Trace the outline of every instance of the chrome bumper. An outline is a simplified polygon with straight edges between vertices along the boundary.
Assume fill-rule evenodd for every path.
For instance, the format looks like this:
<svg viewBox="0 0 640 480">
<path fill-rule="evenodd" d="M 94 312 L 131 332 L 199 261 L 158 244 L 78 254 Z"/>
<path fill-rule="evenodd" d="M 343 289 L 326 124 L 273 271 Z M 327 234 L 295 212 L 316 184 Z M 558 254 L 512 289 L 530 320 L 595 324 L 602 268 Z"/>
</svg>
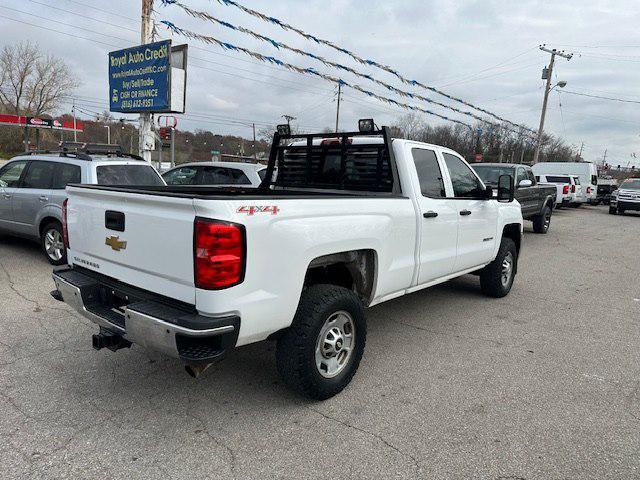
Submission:
<svg viewBox="0 0 640 480">
<path fill-rule="evenodd" d="M 55 297 L 59 297 L 72 308 L 93 322 L 109 332 L 119 335 L 128 341 L 182 360 L 189 363 L 211 362 L 235 345 L 239 331 L 239 318 L 235 316 L 223 317 L 206 317 L 190 312 L 185 312 L 153 301 L 131 298 L 131 303 L 117 308 L 102 304 L 97 300 L 104 296 L 105 291 L 115 294 L 114 287 L 105 285 L 98 280 L 69 269 L 55 271 L 52 275 L 57 291 Z M 191 323 L 197 323 L 197 329 L 180 324 L 181 318 L 189 318 Z"/>
</svg>

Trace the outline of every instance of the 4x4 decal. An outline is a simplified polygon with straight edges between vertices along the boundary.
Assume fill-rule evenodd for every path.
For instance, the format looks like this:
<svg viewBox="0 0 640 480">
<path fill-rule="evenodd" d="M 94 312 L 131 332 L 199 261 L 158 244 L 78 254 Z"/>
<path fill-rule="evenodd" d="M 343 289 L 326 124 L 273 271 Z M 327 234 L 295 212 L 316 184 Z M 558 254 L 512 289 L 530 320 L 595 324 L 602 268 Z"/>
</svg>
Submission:
<svg viewBox="0 0 640 480">
<path fill-rule="evenodd" d="M 277 215 L 280 210 L 278 206 L 242 206 L 237 209 L 237 213 L 245 213 L 250 216 L 259 213 L 267 213 L 273 215 Z"/>
</svg>

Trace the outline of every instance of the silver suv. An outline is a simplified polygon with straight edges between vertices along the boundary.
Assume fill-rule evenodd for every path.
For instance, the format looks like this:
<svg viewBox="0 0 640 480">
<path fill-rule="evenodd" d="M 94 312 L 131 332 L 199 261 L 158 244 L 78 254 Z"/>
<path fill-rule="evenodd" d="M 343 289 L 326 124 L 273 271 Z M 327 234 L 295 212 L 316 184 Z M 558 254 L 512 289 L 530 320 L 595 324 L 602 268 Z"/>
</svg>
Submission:
<svg viewBox="0 0 640 480">
<path fill-rule="evenodd" d="M 109 185 L 165 185 L 164 181 L 153 167 L 136 156 L 124 154 L 118 149 L 107 149 L 85 145 L 83 151 L 34 152 L 14 157 L 0 169 L 0 233 L 15 235 L 40 242 L 43 250 L 50 263 L 58 266 L 66 263 L 66 251 L 63 240 L 62 221 L 62 206 L 66 196 L 66 185 L 75 183 Z"/>
</svg>

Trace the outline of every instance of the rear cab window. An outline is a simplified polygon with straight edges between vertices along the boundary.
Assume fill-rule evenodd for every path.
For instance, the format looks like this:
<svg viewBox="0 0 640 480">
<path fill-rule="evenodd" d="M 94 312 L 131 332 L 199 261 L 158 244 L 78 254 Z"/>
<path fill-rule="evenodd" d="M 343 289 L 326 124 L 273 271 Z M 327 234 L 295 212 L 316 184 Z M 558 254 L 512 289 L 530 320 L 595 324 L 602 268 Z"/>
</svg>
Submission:
<svg viewBox="0 0 640 480">
<path fill-rule="evenodd" d="M 96 177 L 98 185 L 125 186 L 161 186 L 165 184 L 154 168 L 148 164 L 142 162 L 134 164 L 114 164 L 116 165 L 105 164 L 96 166 Z"/>
<path fill-rule="evenodd" d="M 545 178 L 547 183 L 566 183 L 570 184 L 571 182 L 570 178 L 569 177 L 559 176 L 546 176 Z"/>
</svg>

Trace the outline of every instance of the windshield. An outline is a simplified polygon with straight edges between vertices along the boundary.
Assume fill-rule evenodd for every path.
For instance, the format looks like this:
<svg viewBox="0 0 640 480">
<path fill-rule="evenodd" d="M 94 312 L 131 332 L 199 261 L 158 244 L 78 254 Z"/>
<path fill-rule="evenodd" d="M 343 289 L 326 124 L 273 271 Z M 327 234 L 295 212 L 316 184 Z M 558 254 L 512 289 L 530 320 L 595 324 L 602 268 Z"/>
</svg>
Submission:
<svg viewBox="0 0 640 480">
<path fill-rule="evenodd" d="M 472 165 L 473 169 L 475 170 L 485 184 L 496 185 L 498 184 L 498 180 L 500 176 L 505 175 L 514 176 L 514 172 L 512 167 L 501 166 L 487 165 Z"/>
<path fill-rule="evenodd" d="M 152 186 L 165 185 L 163 180 L 152 166 L 147 164 L 137 165 L 128 165 L 103 165 L 96 168 L 97 181 L 98 185 L 127 186 Z"/>
<path fill-rule="evenodd" d="M 629 179 L 622 182 L 622 184 L 618 187 L 621 189 L 627 189 L 640 190 L 640 179 Z"/>
</svg>

